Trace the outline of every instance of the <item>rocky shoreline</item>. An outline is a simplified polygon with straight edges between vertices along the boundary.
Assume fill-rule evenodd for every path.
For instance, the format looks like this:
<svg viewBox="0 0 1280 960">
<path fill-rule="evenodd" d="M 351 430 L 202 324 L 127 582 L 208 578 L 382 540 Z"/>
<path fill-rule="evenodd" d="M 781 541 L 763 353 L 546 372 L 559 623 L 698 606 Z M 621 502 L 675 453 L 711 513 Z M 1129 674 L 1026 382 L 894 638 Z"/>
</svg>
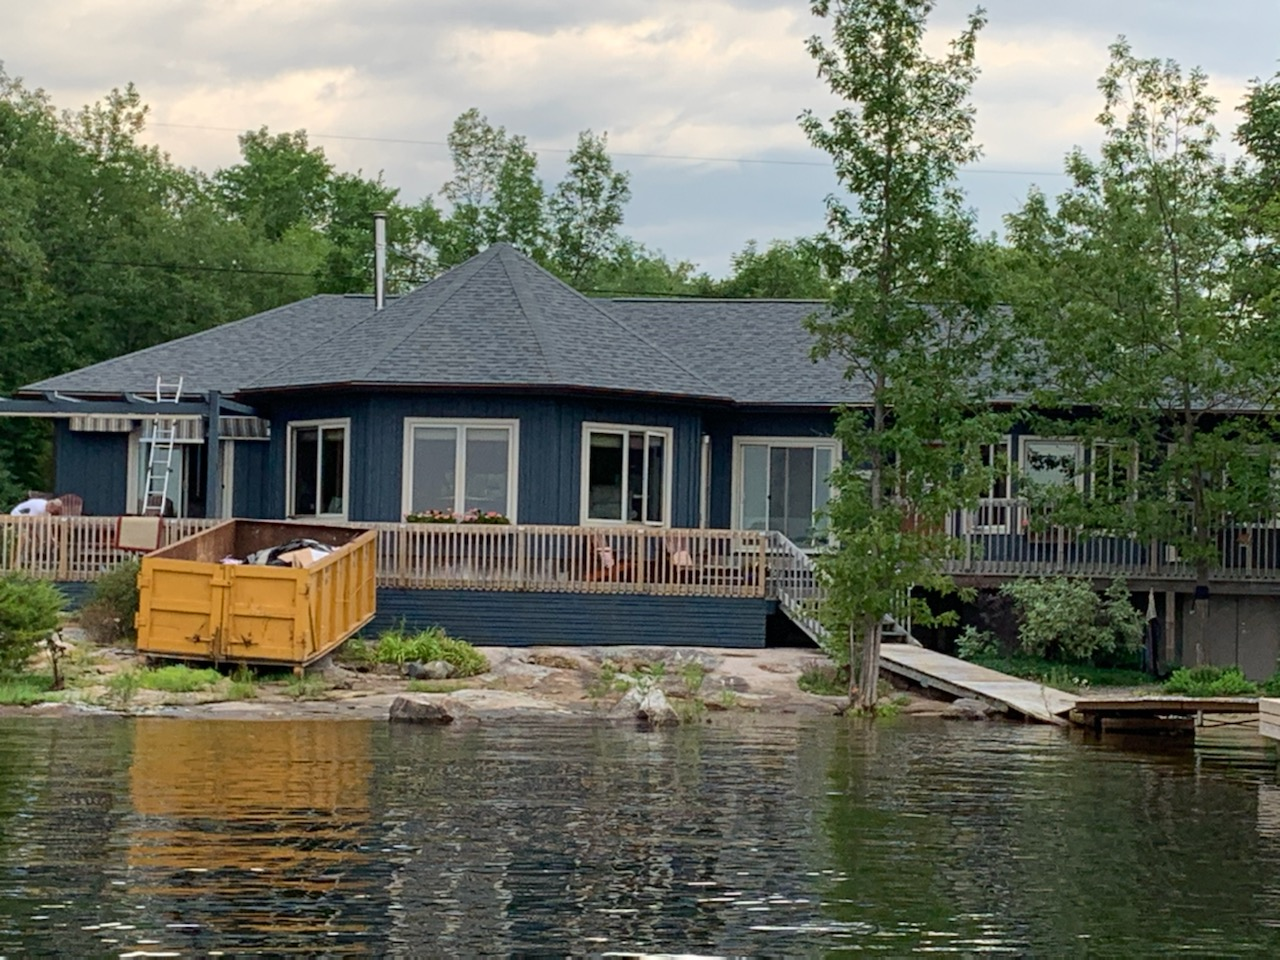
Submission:
<svg viewBox="0 0 1280 960">
<path fill-rule="evenodd" d="M 589 720 L 614 722 L 650 718 L 658 722 L 722 722 L 750 716 L 836 716 L 848 702 L 844 697 L 809 694 L 797 686 L 801 673 L 826 661 L 818 650 L 786 648 L 751 650 L 713 648 L 577 647 L 479 647 L 490 662 L 490 671 L 472 678 L 415 684 L 395 670 L 354 670 L 340 663 L 323 663 L 307 672 L 320 680 L 315 691 L 305 696 L 292 695 L 283 683 L 260 685 L 251 698 L 231 699 L 215 690 L 176 694 L 141 689 L 127 704 L 112 703 L 107 695 L 110 675 L 135 667 L 139 660 L 129 651 L 96 651 L 92 672 L 56 702 L 0 707 L 0 716 L 161 716 L 216 719 L 390 719 L 400 698 L 400 712 L 433 712 L 437 722 L 501 722 L 515 720 Z M 896 706 L 903 714 L 943 716 L 949 704 L 914 693 L 897 693 Z M 643 693 L 658 691 L 667 711 L 658 716 L 653 706 L 641 707 Z"/>
</svg>

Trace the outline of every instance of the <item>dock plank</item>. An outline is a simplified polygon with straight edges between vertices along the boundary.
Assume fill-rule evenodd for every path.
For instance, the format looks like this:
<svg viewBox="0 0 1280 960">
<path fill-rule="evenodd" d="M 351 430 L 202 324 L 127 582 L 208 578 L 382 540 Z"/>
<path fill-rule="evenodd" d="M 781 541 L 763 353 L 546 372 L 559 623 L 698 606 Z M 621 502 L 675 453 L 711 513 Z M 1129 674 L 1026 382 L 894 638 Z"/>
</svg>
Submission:
<svg viewBox="0 0 1280 960">
<path fill-rule="evenodd" d="M 923 648 L 904 644 L 884 644 L 881 648 L 881 664 L 883 669 L 922 684 L 944 690 L 957 696 L 974 697 L 1038 721 L 1061 725 L 1067 722 L 1064 718 L 1076 705 L 1078 698 L 1070 694 Z"/>
</svg>

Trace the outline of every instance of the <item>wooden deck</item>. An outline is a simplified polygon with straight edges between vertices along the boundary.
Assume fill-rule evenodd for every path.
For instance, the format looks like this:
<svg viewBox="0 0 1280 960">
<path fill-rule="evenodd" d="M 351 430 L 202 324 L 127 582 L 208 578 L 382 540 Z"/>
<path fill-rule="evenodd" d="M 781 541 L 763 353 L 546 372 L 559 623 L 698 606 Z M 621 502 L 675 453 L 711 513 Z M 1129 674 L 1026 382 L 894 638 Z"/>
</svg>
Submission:
<svg viewBox="0 0 1280 960">
<path fill-rule="evenodd" d="M 884 644 L 881 649 L 881 668 L 927 687 L 938 689 L 956 696 L 979 699 L 1032 720 L 1059 725 L 1067 724 L 1065 717 L 1077 703 L 1077 697 L 1058 690 L 1012 676 L 920 647 L 906 644 Z"/>
<path fill-rule="evenodd" d="M 1268 739 L 1280 741 L 1280 699 L 1274 698 L 1262 698 L 1258 701 L 1259 719 L 1259 734 Z"/>
<path fill-rule="evenodd" d="M 1102 732 L 1192 732 L 1199 726 L 1251 722 L 1259 715 L 1259 699 L 1246 697 L 1211 697 L 1147 696 L 1145 697 L 1079 698 L 1070 715 L 1072 722 Z"/>
</svg>

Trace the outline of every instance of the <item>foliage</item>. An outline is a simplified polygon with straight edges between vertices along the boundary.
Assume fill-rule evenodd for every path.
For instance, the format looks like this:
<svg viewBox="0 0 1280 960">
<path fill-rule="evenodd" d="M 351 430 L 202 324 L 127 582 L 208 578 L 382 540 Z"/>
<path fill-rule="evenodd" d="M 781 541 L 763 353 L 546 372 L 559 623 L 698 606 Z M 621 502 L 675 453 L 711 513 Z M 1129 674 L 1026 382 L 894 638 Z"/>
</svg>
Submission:
<svg viewBox="0 0 1280 960">
<path fill-rule="evenodd" d="M 451 509 L 443 510 L 432 509 L 405 515 L 406 522 L 422 524 L 472 524 L 505 525 L 511 524 L 509 518 L 495 511 L 482 511 L 472 508 L 459 515 Z"/>
<path fill-rule="evenodd" d="M 690 697 L 697 697 L 704 683 L 706 675 L 706 669 L 701 662 L 693 659 L 680 666 L 679 673 L 685 693 Z"/>
<path fill-rule="evenodd" d="M 1259 690 L 1258 685 L 1248 680 L 1238 666 L 1221 667 L 1205 665 L 1192 668 L 1178 667 L 1162 685 L 1163 692 L 1195 697 L 1257 696 Z"/>
<path fill-rule="evenodd" d="M 1010 581 L 1002 586 L 1001 592 L 1013 599 L 1019 618 L 1019 645 L 1022 653 L 1064 662 L 1089 662 L 1105 654 L 1139 650 L 1143 635 L 1142 614 L 1131 603 L 1127 588 L 1122 580 L 1114 580 L 1101 597 L 1084 580 L 1059 578 L 1027 578 Z"/>
<path fill-rule="evenodd" d="M 609 259 L 623 242 L 618 230 L 623 223 L 624 208 L 630 197 L 629 174 L 614 171 L 612 161 L 607 152 L 607 134 L 596 136 L 588 129 L 580 133 L 576 147 L 569 157 L 567 175 L 548 199 L 549 234 L 552 245 L 551 266 L 571 284 L 580 284 L 601 263 Z"/>
<path fill-rule="evenodd" d="M 237 701 L 252 699 L 257 698 L 257 685 L 253 680 L 241 681 L 233 681 L 228 684 L 226 696 L 228 700 Z"/>
<path fill-rule="evenodd" d="M 291 675 L 286 686 L 286 692 L 296 700 L 311 699 L 319 697 L 329 689 L 329 682 L 321 675 L 304 673 Z"/>
<path fill-rule="evenodd" d="M 799 688 L 808 693 L 827 696 L 838 696 L 847 694 L 849 687 L 848 666 L 826 661 L 814 660 L 807 664 L 802 671 L 797 681 Z"/>
<path fill-rule="evenodd" d="M 984 17 L 977 11 L 941 58 L 924 53 L 924 38 L 932 0 L 870 0 L 858 4 L 813 0 L 812 11 L 831 23 L 831 39 L 815 36 L 807 44 L 822 78 L 842 103 L 827 122 L 806 110 L 800 122 L 811 143 L 829 154 L 848 201 L 834 195 L 827 200 L 827 232 L 819 254 L 834 283 L 829 309 L 809 319 L 816 357 L 837 357 L 872 407 L 841 409 L 836 430 L 847 455 L 833 477 L 841 495 L 829 507 L 831 528 L 840 547 L 818 558 L 831 597 L 822 616 L 832 636 L 825 652 L 855 665 L 855 705 L 871 711 L 876 702 L 881 627 L 886 614 L 929 623 L 930 611 L 921 600 L 907 600 L 913 585 L 938 594 L 952 587 L 939 566 L 953 548 L 943 522 L 948 512 L 975 499 L 991 478 L 981 464 L 980 446 L 998 436 L 1000 423 L 986 403 L 1000 345 L 984 251 L 954 180 L 959 169 L 977 157 L 969 95 L 976 73 L 975 48 Z"/>
<path fill-rule="evenodd" d="M 345 641 L 335 654 L 336 658 L 349 663 L 360 665 L 372 664 L 377 662 L 373 647 L 361 636 L 354 636 Z"/>
<path fill-rule="evenodd" d="M 968 624 L 956 639 L 956 655 L 962 659 L 973 661 L 983 657 L 988 657 L 998 653 L 998 642 L 996 637 L 991 633 Z"/>
<path fill-rule="evenodd" d="M 122 671 L 109 677 L 106 687 L 108 698 L 121 708 L 125 708 L 131 703 L 137 692 L 141 687 L 141 670 L 131 669 Z"/>
<path fill-rule="evenodd" d="M 408 692 L 425 693 L 447 693 L 468 688 L 468 681 L 464 679 L 433 680 L 427 679 L 411 680 L 407 686 Z"/>
<path fill-rule="evenodd" d="M 63 596 L 51 582 L 13 575 L 0 576 L 0 674 L 21 672 L 27 663 L 36 652 L 39 644 L 46 640 L 58 626 L 64 601 Z"/>
<path fill-rule="evenodd" d="M 52 678 L 28 675 L 10 679 L 0 680 L 0 705 L 15 706 L 25 706 L 44 701 L 52 688 Z"/>
<path fill-rule="evenodd" d="M 624 690 L 626 685 L 620 678 L 617 664 L 610 659 L 606 658 L 602 662 L 598 673 L 594 679 L 586 685 L 585 690 L 590 699 L 597 700 L 619 690 L 619 683 Z"/>
<path fill-rule="evenodd" d="M 1255 87 L 1241 137 L 1256 163 L 1229 168 L 1220 151 L 1214 120 L 1217 107 L 1204 72 L 1183 70 L 1173 61 L 1137 58 L 1123 37 L 1111 46 L 1111 62 L 1100 80 L 1102 145 L 1098 158 L 1076 149 L 1065 163 L 1071 186 L 1052 201 L 1036 190 L 1009 223 L 1015 255 L 1024 258 L 1010 291 L 1024 336 L 1040 345 L 1026 371 L 1034 402 L 1040 409 L 1088 408 L 1093 414 L 1071 424 L 1089 454 L 1080 481 L 1039 490 L 1045 518 L 1083 531 L 1165 541 L 1194 567 L 1202 585 L 1218 555 L 1222 520 L 1274 515 L 1280 496 L 1271 462 L 1280 451 L 1267 422 L 1275 412 L 1274 369 L 1280 358 L 1280 327 L 1274 301 L 1274 262 L 1268 267 L 1264 191 L 1253 190 L 1265 177 L 1267 96 Z M 1196 633 L 1196 660 L 1201 659 L 1202 636 Z M 1033 427 L 1052 436 L 1051 422 Z"/>
<path fill-rule="evenodd" d="M 485 673 L 490 668 L 487 658 L 470 644 L 465 641 L 449 637 L 442 628 L 435 626 L 416 633 L 408 633 L 403 627 L 383 633 L 372 651 L 373 662 L 394 664 L 402 668 L 407 663 L 416 661 L 425 663 L 435 660 L 445 661 L 452 666 L 455 677 L 469 677 Z"/>
<path fill-rule="evenodd" d="M 1153 678 L 1140 670 L 1124 667 L 1110 667 L 1078 662 L 1069 663 L 1021 654 L 1004 656 L 992 654 L 972 657 L 972 662 L 996 671 L 1071 692 L 1091 687 L 1134 687 L 1153 683 Z"/>
<path fill-rule="evenodd" d="M 827 279 L 822 257 L 823 244 L 820 238 L 800 238 L 793 241 L 774 240 L 762 251 L 756 241 L 749 241 L 742 250 L 731 256 L 732 274 L 723 281 L 707 283 L 701 293 L 726 298 L 827 299 L 831 293 L 831 285 Z"/>
<path fill-rule="evenodd" d="M 1261 686 L 1262 694 L 1268 697 L 1280 697 L 1280 669 L 1277 669 Z"/>
<path fill-rule="evenodd" d="M 214 668 L 195 669 L 180 663 L 161 667 L 141 669 L 138 673 L 138 680 L 140 688 L 174 693 L 184 693 L 200 691 L 215 685 L 221 681 L 221 674 Z"/>
<path fill-rule="evenodd" d="M 132 641 L 136 638 L 135 621 L 139 600 L 137 581 L 140 565 L 139 560 L 129 560 L 110 569 L 94 583 L 89 600 L 79 613 L 80 624 L 90 642 L 107 646 L 119 644 L 123 641 Z"/>
</svg>

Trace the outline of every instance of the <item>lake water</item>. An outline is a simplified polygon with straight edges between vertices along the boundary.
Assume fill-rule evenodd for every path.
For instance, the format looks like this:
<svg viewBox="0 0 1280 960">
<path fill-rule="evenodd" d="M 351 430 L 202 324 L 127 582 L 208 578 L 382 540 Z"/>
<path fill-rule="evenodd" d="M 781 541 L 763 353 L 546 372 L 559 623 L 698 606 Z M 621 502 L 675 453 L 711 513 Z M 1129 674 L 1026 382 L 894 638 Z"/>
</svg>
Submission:
<svg viewBox="0 0 1280 960">
<path fill-rule="evenodd" d="M 1186 747 L 1158 752 L 1083 740 L 1045 727 L 898 720 L 871 725 L 830 719 L 709 725 L 653 734 L 587 725 L 435 729 L 346 721 L 299 722 L 0 718 L 0 956 L 202 956 L 293 953 L 311 956 L 438 956 L 681 953 L 724 956 L 823 956 L 854 951 L 1061 956 L 1280 955 L 1280 795 L 1273 761 L 1260 751 L 1219 755 Z"/>
</svg>

